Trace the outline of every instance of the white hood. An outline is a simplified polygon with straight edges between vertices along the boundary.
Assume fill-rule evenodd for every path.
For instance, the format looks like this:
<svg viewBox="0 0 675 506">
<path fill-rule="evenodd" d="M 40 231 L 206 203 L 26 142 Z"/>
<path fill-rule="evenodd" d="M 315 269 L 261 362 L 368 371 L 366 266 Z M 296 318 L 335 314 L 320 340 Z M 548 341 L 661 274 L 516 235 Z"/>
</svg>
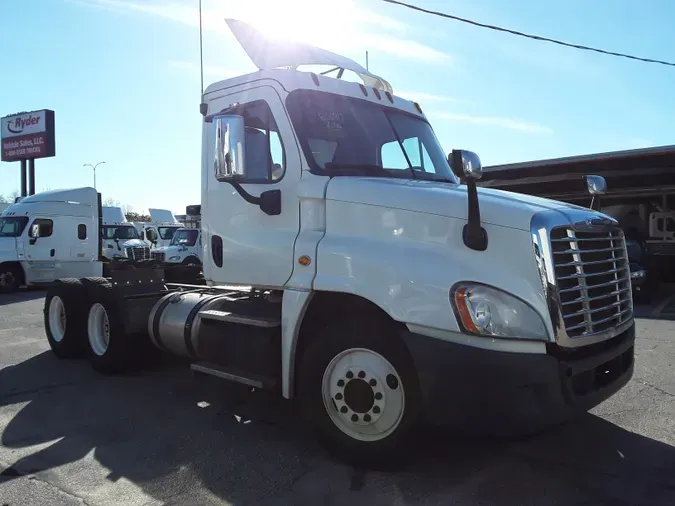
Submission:
<svg viewBox="0 0 675 506">
<path fill-rule="evenodd" d="M 467 220 L 468 207 L 466 186 L 433 181 L 375 178 L 365 178 L 339 177 L 332 179 L 328 186 L 326 198 L 332 200 L 380 206 L 395 209 L 401 209 Z M 531 218 L 536 213 L 543 210 L 556 209 L 562 210 L 585 209 L 574 205 L 542 198 L 492 189 L 478 188 L 481 220 L 484 223 L 529 231 Z"/>
<path fill-rule="evenodd" d="M 121 247 L 125 248 L 128 247 L 148 247 L 147 243 L 139 239 L 132 239 L 121 242 Z"/>
</svg>

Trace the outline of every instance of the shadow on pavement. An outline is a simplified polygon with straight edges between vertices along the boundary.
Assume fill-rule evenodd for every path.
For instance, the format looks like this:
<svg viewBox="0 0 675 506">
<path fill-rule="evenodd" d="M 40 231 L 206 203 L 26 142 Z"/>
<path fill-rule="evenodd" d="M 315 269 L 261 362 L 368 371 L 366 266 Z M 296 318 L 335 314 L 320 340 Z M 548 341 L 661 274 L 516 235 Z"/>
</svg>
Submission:
<svg viewBox="0 0 675 506">
<path fill-rule="evenodd" d="M 28 289 L 21 289 L 20 291 L 8 294 L 4 294 L 0 293 L 0 306 L 3 306 L 23 302 L 44 298 L 46 291 L 41 289 L 30 288 Z"/>
<path fill-rule="evenodd" d="M 458 440 L 431 433 L 420 434 L 414 454 L 400 456 L 408 463 L 406 472 L 382 473 L 355 470 L 329 460 L 306 434 L 291 404 L 258 391 L 252 395 L 236 386 L 198 380 L 189 373 L 185 364 L 169 361 L 155 370 L 124 377 L 104 377 L 91 372 L 86 362 L 60 362 L 47 352 L 5 370 L 0 377 L 2 410 L 18 409 L 2 433 L 1 444 L 19 456 L 1 475 L 5 480 L 36 472 L 92 501 L 123 477 L 163 504 L 212 503 L 216 498 L 234 504 L 282 505 L 355 504 L 452 504 L 671 505 L 675 503 L 675 448 L 636 434 L 591 415 L 526 441 L 505 443 Z M 92 458 L 111 471 L 107 476 L 100 474 L 101 466 L 79 464 L 52 472 L 57 467 Z"/>
</svg>

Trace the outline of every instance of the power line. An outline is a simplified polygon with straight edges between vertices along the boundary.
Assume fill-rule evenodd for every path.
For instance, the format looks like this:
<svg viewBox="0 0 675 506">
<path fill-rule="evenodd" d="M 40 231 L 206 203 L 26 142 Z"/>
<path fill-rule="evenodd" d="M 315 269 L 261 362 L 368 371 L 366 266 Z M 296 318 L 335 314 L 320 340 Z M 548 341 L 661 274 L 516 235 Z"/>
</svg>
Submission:
<svg viewBox="0 0 675 506">
<path fill-rule="evenodd" d="M 522 32 L 493 25 L 483 23 L 437 11 L 429 10 L 397 0 L 381 0 L 385 2 L 401 6 L 417 11 L 462 22 L 476 26 L 527 38 L 539 41 L 551 42 L 562 46 L 604 54 L 649 63 L 653 63 L 675 67 L 675 63 L 661 60 L 640 57 L 587 46 L 570 43 L 537 35 L 529 34 Z"/>
</svg>

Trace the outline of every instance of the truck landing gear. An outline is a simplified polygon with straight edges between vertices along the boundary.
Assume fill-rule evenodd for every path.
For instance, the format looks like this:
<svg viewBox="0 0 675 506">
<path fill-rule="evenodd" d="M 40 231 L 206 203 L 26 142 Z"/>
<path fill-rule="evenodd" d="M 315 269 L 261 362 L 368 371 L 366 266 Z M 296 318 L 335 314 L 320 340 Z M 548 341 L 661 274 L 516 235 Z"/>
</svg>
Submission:
<svg viewBox="0 0 675 506">
<path fill-rule="evenodd" d="M 407 351 L 395 334 L 396 328 L 378 319 L 356 321 L 335 321 L 327 326 L 313 340 L 305 352 L 300 366 L 298 387 L 300 400 L 307 420 L 312 423 L 331 454 L 354 465 L 372 468 L 393 468 L 405 460 L 408 433 L 414 426 L 419 412 L 420 396 L 417 375 Z"/>
</svg>

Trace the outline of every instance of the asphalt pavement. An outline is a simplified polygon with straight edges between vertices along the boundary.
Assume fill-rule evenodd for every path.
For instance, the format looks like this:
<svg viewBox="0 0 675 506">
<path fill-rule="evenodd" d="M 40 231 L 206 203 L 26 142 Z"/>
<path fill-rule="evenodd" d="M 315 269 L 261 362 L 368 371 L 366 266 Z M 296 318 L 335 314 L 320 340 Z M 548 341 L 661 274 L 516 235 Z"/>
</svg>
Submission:
<svg viewBox="0 0 675 506">
<path fill-rule="evenodd" d="M 106 377 L 93 372 L 85 361 L 58 361 L 49 351 L 42 324 L 43 292 L 28 292 L 0 298 L 0 506 L 125 505 L 394 505 L 675 505 L 675 322 L 639 318 L 636 369 L 633 380 L 617 395 L 577 421 L 520 442 L 503 442 L 457 439 L 447 434 L 421 433 L 414 453 L 406 456 L 407 470 L 396 473 L 361 471 L 332 461 L 306 433 L 292 404 L 264 393 L 250 393 L 240 386 L 195 378 L 184 363 L 168 359 L 156 368 L 125 376 Z"/>
</svg>

